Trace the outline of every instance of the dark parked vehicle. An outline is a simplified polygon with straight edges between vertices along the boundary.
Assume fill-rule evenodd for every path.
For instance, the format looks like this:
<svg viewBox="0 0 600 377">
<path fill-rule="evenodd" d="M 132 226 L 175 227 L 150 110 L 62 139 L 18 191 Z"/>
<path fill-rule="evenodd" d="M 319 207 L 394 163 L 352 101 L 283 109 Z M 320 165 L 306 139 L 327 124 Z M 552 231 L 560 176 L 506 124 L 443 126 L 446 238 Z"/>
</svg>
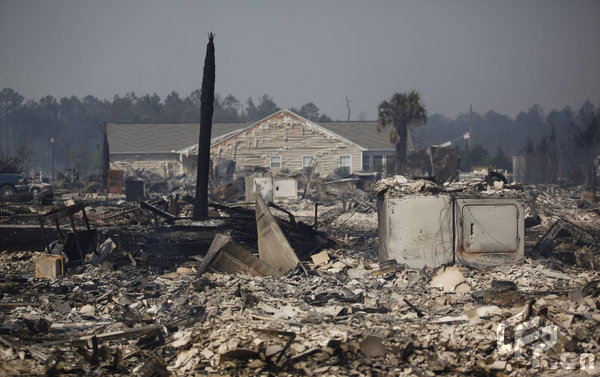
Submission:
<svg viewBox="0 0 600 377">
<path fill-rule="evenodd" d="M 27 179 L 23 175 L 17 174 L 0 174 L 0 202 L 9 200 L 12 196 L 18 192 L 24 191 L 28 191 Z"/>
</svg>

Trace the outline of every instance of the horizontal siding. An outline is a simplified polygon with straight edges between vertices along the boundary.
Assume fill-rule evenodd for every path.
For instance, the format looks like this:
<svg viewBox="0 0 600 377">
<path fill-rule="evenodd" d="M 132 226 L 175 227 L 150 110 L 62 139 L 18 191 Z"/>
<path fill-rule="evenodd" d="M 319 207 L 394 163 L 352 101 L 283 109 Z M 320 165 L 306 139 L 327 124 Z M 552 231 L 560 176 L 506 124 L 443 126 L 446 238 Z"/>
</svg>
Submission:
<svg viewBox="0 0 600 377">
<path fill-rule="evenodd" d="M 182 164 L 175 157 L 169 158 L 166 156 L 158 156 L 150 154 L 143 154 L 135 158 L 127 158 L 112 156 L 111 154 L 110 169 L 122 170 L 126 176 L 132 176 L 141 171 L 154 174 L 167 178 L 179 175 L 185 172 L 182 168 Z"/>
<path fill-rule="evenodd" d="M 236 136 L 214 146 L 211 150 L 211 157 L 215 159 L 220 157 L 235 160 L 238 169 L 257 166 L 270 168 L 271 157 L 281 156 L 281 168 L 293 172 L 302 170 L 302 156 L 312 156 L 319 162 L 318 174 L 325 175 L 332 173 L 339 165 L 339 155 L 351 156 L 352 171 L 357 171 L 361 169 L 361 151 L 359 147 L 334 136 L 311 125 L 299 118 L 280 113 L 244 131 Z"/>
<path fill-rule="evenodd" d="M 293 172 L 302 170 L 302 156 L 312 156 L 319 164 L 316 172 L 324 177 L 338 169 L 340 156 L 350 156 L 352 172 L 362 170 L 362 152 L 359 146 L 289 112 L 282 111 L 213 146 L 211 150 L 211 160 L 216 161 L 219 157 L 235 160 L 237 169 L 257 167 L 270 168 L 271 157 L 277 156 L 281 158 L 281 168 L 272 170 L 279 171 L 283 169 Z M 129 174 L 142 170 L 169 177 L 183 173 L 196 174 L 197 147 L 182 155 L 183 165 L 179 162 L 179 155 L 171 152 L 163 153 L 141 153 L 137 154 L 111 153 L 111 167 Z"/>
</svg>

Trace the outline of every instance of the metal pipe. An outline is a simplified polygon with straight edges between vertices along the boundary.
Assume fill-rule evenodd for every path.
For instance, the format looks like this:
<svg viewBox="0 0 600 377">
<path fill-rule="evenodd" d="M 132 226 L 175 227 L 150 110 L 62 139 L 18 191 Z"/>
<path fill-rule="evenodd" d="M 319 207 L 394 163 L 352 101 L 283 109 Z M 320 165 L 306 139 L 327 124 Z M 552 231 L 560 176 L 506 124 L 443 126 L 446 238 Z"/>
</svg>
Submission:
<svg viewBox="0 0 600 377">
<path fill-rule="evenodd" d="M 456 203 L 456 199 L 454 195 L 451 195 L 452 215 L 452 264 L 454 265 L 456 261 L 456 215 L 455 211 Z"/>
<path fill-rule="evenodd" d="M 51 146 L 51 162 L 52 178 L 53 183 L 55 179 L 54 162 L 54 140 L 53 136 L 50 140 Z"/>
</svg>

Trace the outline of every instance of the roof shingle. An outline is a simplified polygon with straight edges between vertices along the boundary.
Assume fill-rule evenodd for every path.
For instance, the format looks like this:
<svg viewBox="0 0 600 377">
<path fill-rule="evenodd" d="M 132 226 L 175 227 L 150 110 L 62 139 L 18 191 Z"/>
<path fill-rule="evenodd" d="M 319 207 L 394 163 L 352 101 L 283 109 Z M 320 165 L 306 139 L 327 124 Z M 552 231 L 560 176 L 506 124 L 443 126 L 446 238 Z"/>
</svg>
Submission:
<svg viewBox="0 0 600 377">
<path fill-rule="evenodd" d="M 314 122 L 317 124 L 369 150 L 393 150 L 394 146 L 389 139 L 389 130 L 378 131 L 377 126 L 377 121 L 352 121 L 350 122 Z"/>
<path fill-rule="evenodd" d="M 171 123 L 149 124 L 127 124 L 107 123 L 107 135 L 111 153 L 139 153 L 179 151 L 197 144 L 199 135 L 199 123 Z M 389 140 L 389 131 L 385 130 L 378 132 L 376 121 L 355 121 L 353 122 L 313 122 L 316 124 L 369 150 L 393 150 L 394 146 Z M 213 139 L 247 127 L 252 123 L 213 123 L 211 135 Z"/>
<path fill-rule="evenodd" d="M 131 153 L 154 152 L 166 152 L 177 151 L 189 147 L 198 143 L 199 135 L 199 123 L 171 123 L 149 124 L 125 124 L 107 123 L 107 136 L 111 153 Z M 211 134 L 212 138 L 221 136 L 235 130 L 243 128 L 250 124 L 244 123 L 213 123 Z"/>
</svg>

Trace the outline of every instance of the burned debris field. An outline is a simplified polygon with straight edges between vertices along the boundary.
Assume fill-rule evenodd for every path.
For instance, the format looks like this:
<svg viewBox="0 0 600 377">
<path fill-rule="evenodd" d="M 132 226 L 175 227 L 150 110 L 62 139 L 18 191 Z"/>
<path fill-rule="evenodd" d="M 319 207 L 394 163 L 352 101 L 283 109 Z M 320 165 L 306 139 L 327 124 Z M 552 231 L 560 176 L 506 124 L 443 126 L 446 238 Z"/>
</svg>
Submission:
<svg viewBox="0 0 600 377">
<path fill-rule="evenodd" d="M 490 2 L 440 1 L 235 1 L 231 2 L 136 0 L 104 2 L 3 0 L 0 4 L 0 280 L 0 376 L 196 376 L 201 377 L 244 376 L 600 376 L 600 90 L 600 2 L 591 0 L 571 2 L 539 0 Z"/>
<path fill-rule="evenodd" d="M 212 197 L 207 221 L 192 221 L 192 196 L 148 191 L 135 201 L 122 194 L 101 194 L 90 188 L 55 190 L 53 200 L 5 203 L 0 206 L 0 370 L 3 375 L 133 375 L 145 376 L 364 375 L 564 375 L 565 371 L 581 374 L 598 372 L 594 363 L 599 353 L 600 291 L 599 204 L 579 199 L 576 190 L 555 186 L 508 184 L 487 177 L 440 186 L 434 182 L 397 176 L 372 183 L 361 180 L 314 181 L 305 197 L 277 200 L 260 186 L 254 200 L 227 202 Z M 492 239 L 506 236 L 519 238 L 507 250 L 480 251 Z M 517 326 L 525 324 L 531 339 L 524 344 Z M 418 219 L 433 209 L 439 212 L 435 221 Z M 511 233 L 503 228 L 508 220 L 519 225 Z M 488 235 L 476 243 L 480 228 Z"/>
</svg>

